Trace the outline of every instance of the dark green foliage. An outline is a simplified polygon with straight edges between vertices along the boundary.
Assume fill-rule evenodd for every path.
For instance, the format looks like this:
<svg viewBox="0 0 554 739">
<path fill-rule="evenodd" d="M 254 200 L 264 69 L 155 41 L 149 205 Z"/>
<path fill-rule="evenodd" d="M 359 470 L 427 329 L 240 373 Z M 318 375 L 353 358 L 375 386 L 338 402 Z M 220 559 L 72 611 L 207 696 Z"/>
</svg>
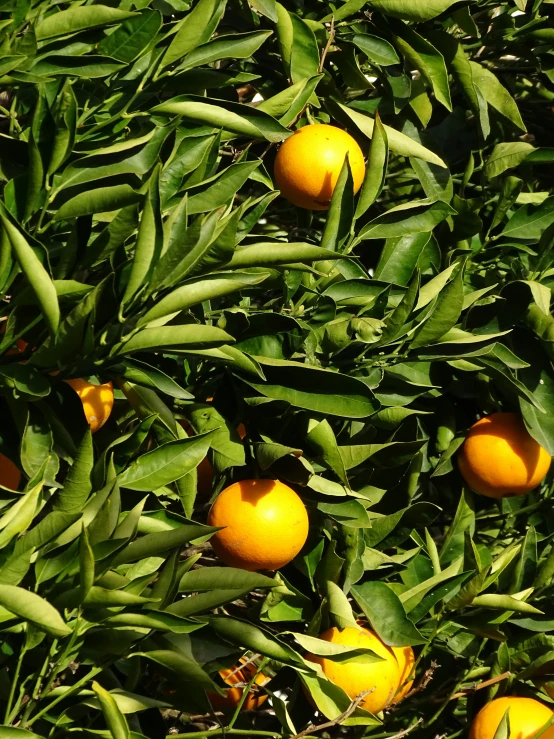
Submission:
<svg viewBox="0 0 554 739">
<path fill-rule="evenodd" d="M 0 280 L 2 333 L 0 365 L 1 449 L 23 472 L 19 491 L 1 488 L 0 535 L 0 737 L 160 737 L 171 734 L 293 737 L 311 723 L 334 722 L 330 735 L 389 737 L 414 725 L 425 738 L 461 736 L 484 701 L 505 693 L 550 699 L 541 688 L 554 666 L 552 481 L 526 497 L 493 502 L 464 488 L 454 460 L 469 426 L 484 414 L 505 409 L 520 413 L 534 438 L 554 454 L 554 322 L 550 310 L 554 273 L 553 121 L 554 20 L 547 0 L 467 3 L 448 0 L 363 0 L 277 3 L 273 0 L 1 0 L 0 5 Z M 281 478 L 302 496 L 312 525 L 305 549 L 283 572 L 255 574 L 221 567 L 210 548 L 207 515 L 212 498 L 234 480 L 260 476 Z M 349 696 L 319 676 L 303 655 L 326 647 L 313 639 L 328 626 L 352 626 L 361 617 L 391 646 L 413 645 L 418 659 L 414 695 L 378 719 L 359 709 L 344 719 Z M 353 134 L 369 161 L 363 188 L 356 197 L 345 165 L 328 212 L 300 212 L 282 199 L 271 181 L 275 152 L 297 126 L 331 121 Z M 207 694 L 222 691 L 218 673 L 244 655 L 271 676 L 268 701 L 257 714 L 214 717 Z M 117 401 L 108 423 L 92 438 L 76 394 L 63 380 L 81 377 L 115 384 Z M 373 658 L 344 652 L 337 659 Z M 215 475 L 206 485 L 207 462 Z"/>
</svg>

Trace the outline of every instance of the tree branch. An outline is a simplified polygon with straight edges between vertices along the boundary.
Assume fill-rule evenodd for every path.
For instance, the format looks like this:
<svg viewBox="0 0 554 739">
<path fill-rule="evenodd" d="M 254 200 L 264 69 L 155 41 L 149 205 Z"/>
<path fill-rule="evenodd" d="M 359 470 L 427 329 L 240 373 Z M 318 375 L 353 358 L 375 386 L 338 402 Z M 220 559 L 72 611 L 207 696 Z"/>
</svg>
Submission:
<svg viewBox="0 0 554 739">
<path fill-rule="evenodd" d="M 333 42 L 335 37 L 334 16 L 332 16 L 330 25 L 328 41 L 322 53 L 318 70 L 318 73 L 321 74 L 323 70 L 324 65 L 327 54 Z"/>
<path fill-rule="evenodd" d="M 353 714 L 359 705 L 367 695 L 374 691 L 374 687 L 361 693 L 353 700 L 348 708 L 344 712 L 334 719 L 325 723 L 316 726 L 311 724 L 304 730 L 289 739 L 299 739 L 310 734 L 332 727 L 341 723 Z"/>
</svg>

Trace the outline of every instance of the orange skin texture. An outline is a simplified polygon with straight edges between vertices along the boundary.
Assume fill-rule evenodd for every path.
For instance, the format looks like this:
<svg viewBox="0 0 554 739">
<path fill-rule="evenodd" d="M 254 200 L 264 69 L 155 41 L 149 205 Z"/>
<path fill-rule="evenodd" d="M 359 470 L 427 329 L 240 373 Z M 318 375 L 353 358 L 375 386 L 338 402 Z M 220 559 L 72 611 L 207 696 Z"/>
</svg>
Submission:
<svg viewBox="0 0 554 739">
<path fill-rule="evenodd" d="M 415 663 L 415 656 L 412 648 L 408 646 L 404 647 L 390 647 L 397 659 L 400 670 L 400 687 L 390 705 L 400 703 L 410 691 L 413 685 L 413 671 Z"/>
<path fill-rule="evenodd" d="M 461 473 L 468 485 L 479 494 L 494 498 L 523 495 L 534 489 L 545 477 L 550 467 L 551 457 L 529 434 L 521 418 L 515 413 L 495 413 L 481 419 L 471 427 L 464 443 L 458 455 L 458 464 Z"/>
<path fill-rule="evenodd" d="M 320 634 L 319 638 L 329 642 L 355 648 L 365 648 L 370 649 L 385 660 L 367 663 L 353 661 L 341 663 L 310 654 L 305 658 L 319 664 L 328 679 L 343 689 L 351 699 L 355 699 L 362 692 L 373 689 L 361 702 L 361 707 L 375 715 L 391 704 L 400 686 L 401 670 L 393 649 L 385 645 L 378 636 L 368 629 L 349 627 L 341 631 L 334 627 Z"/>
<path fill-rule="evenodd" d="M 226 693 L 225 697 L 213 692 L 208 692 L 208 696 L 213 708 L 220 710 L 231 709 L 236 708 L 244 692 L 244 687 L 231 687 Z M 249 683 L 258 668 L 252 663 L 250 663 L 236 672 L 237 665 L 229 669 L 219 671 L 219 674 L 227 685 L 234 686 L 239 683 Z M 251 689 L 248 694 L 244 702 L 241 711 L 247 711 L 255 710 L 267 700 L 267 694 L 257 691 Z M 262 686 L 268 682 L 269 678 L 260 672 L 255 679 L 255 684 Z M 241 658 L 240 663 L 246 662 L 245 658 Z"/>
<path fill-rule="evenodd" d="M 336 127 L 325 124 L 314 124 L 300 128 L 282 144 L 275 159 L 274 174 L 277 185 L 284 197 L 299 207 L 315 210 L 327 210 L 347 153 L 348 154 L 353 180 L 355 194 L 361 188 L 365 173 L 365 166 L 363 154 L 355 139 L 346 132 Z"/>
<path fill-rule="evenodd" d="M 75 390 L 81 400 L 86 418 L 93 433 L 99 430 L 107 421 L 111 413 L 114 402 L 114 394 L 112 382 L 100 385 L 95 385 L 79 378 L 64 381 Z"/>
<path fill-rule="evenodd" d="M 501 697 L 485 705 L 474 720 L 469 733 L 469 739 L 493 739 L 496 731 L 507 709 L 510 708 L 509 718 L 510 722 L 510 739 L 531 739 L 536 732 L 544 726 L 553 714 L 552 710 L 545 705 L 533 699 L 520 697 Z M 541 735 L 541 739 L 554 739 L 554 725 Z"/>
<path fill-rule="evenodd" d="M 224 527 L 212 537 L 211 542 L 218 557 L 228 565 L 251 571 L 262 570 L 277 570 L 291 561 L 301 550 L 307 538 L 309 525 L 306 509 L 301 499 L 291 488 L 277 480 L 261 479 L 236 482 L 222 491 L 213 504 L 208 517 L 208 526 Z"/>
<path fill-rule="evenodd" d="M 4 454 L 0 453 L 0 485 L 11 490 L 17 490 L 19 486 L 21 478 L 21 474 L 20 471 L 14 463 L 7 457 Z"/>
</svg>

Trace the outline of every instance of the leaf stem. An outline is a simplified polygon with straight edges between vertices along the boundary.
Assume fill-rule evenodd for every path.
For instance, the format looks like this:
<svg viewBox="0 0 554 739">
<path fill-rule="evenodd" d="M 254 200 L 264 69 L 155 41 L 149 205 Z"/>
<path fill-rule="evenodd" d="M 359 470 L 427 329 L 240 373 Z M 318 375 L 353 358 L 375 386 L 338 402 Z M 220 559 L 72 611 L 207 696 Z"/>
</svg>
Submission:
<svg viewBox="0 0 554 739">
<path fill-rule="evenodd" d="M 25 649 L 22 649 L 19 655 L 16 666 L 12 681 L 5 714 L 4 719 L 4 724 L 8 726 L 11 716 L 12 706 L 15 693 L 21 670 L 23 660 L 25 653 Z"/>
<path fill-rule="evenodd" d="M 48 712 L 59 703 L 66 698 L 79 690 L 84 685 L 92 679 L 103 670 L 103 667 L 95 667 L 93 669 L 61 695 L 56 698 L 52 701 L 27 722 L 27 726 L 31 726 L 33 724 L 41 717 Z"/>
</svg>

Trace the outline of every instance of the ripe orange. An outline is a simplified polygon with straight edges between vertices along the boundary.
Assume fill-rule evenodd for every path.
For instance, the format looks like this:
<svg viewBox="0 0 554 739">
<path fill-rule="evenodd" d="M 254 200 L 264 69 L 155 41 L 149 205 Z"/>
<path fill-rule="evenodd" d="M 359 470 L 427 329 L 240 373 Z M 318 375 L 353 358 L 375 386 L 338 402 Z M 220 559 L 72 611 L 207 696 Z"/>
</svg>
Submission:
<svg viewBox="0 0 554 739">
<path fill-rule="evenodd" d="M 275 162 L 274 173 L 277 185 L 283 195 L 294 204 L 300 207 L 315 210 L 327 210 L 347 153 L 352 173 L 355 193 L 362 185 L 365 173 L 365 166 L 363 154 L 357 142 L 346 132 L 336 127 L 325 124 L 315 124 L 300 128 L 280 146 Z"/>
<path fill-rule="evenodd" d="M 276 570 L 290 562 L 302 549 L 308 534 L 308 516 L 302 500 L 291 488 L 277 480 L 261 479 L 236 482 L 222 491 L 213 504 L 208 517 L 208 524 L 212 526 L 225 527 L 211 538 L 211 542 L 218 557 L 228 565 L 252 571 L 259 570 Z"/>
<path fill-rule="evenodd" d="M 329 642 L 355 648 L 368 648 L 384 659 L 373 662 L 355 661 L 339 662 L 313 655 L 307 655 L 307 659 L 318 663 L 329 680 L 340 687 L 353 699 L 365 691 L 372 690 L 360 703 L 361 707 L 375 714 L 380 712 L 392 702 L 400 686 L 401 670 L 393 649 L 385 645 L 378 636 L 366 628 L 347 627 L 342 631 L 332 628 L 320 634 L 319 638 Z"/>
<path fill-rule="evenodd" d="M 0 485 L 11 490 L 17 490 L 21 479 L 21 475 L 20 471 L 14 463 L 7 457 L 4 454 L 0 453 Z"/>
<path fill-rule="evenodd" d="M 224 710 L 230 708 L 236 708 L 244 692 L 244 687 L 233 687 L 239 684 L 248 684 L 257 670 L 256 666 L 252 663 L 248 663 L 243 667 L 237 670 L 237 664 L 233 668 L 219 671 L 219 674 L 227 685 L 232 686 L 226 693 L 225 697 L 211 691 L 207 694 L 214 709 Z M 258 690 L 251 689 L 248 694 L 244 702 L 241 710 L 246 711 L 250 711 L 256 709 L 267 700 L 268 695 Z M 255 685 L 262 686 L 269 682 L 269 678 L 260 672 L 255 679 Z M 238 663 L 243 664 L 248 660 L 241 658 Z"/>
<path fill-rule="evenodd" d="M 473 722 L 470 730 L 469 739 L 493 739 L 497 729 L 507 709 L 509 708 L 510 734 L 509 739 L 531 739 L 549 720 L 553 714 L 552 710 L 545 705 L 533 699 L 518 697 L 503 697 L 494 700 L 483 707 Z M 554 739 L 554 725 L 541 735 L 541 739 Z"/>
<path fill-rule="evenodd" d="M 521 418 L 513 413 L 495 413 L 481 419 L 471 427 L 458 456 L 459 469 L 466 482 L 479 494 L 495 498 L 526 494 L 536 487 L 544 478 L 550 468 L 551 456 L 529 434 Z"/>
<path fill-rule="evenodd" d="M 111 413 L 114 402 L 114 394 L 112 382 L 100 385 L 96 385 L 79 378 L 67 380 L 66 381 L 77 393 L 82 402 L 84 413 L 93 433 L 100 429 L 107 421 Z"/>
<path fill-rule="evenodd" d="M 413 685 L 413 670 L 415 663 L 415 656 L 412 648 L 408 646 L 406 647 L 392 647 L 392 650 L 397 659 L 400 671 L 400 687 L 390 704 L 395 704 L 401 702 L 411 690 Z"/>
</svg>

